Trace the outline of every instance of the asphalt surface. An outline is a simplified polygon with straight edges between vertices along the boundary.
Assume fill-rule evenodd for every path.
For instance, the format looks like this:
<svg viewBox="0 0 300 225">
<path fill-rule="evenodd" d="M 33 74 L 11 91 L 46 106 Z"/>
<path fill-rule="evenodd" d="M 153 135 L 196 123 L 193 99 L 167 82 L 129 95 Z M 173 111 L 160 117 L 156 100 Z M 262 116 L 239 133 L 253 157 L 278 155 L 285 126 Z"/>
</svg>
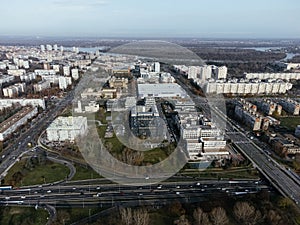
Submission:
<svg viewBox="0 0 300 225">
<path fill-rule="evenodd" d="M 181 200 L 185 202 L 194 202 L 205 199 L 222 197 L 254 194 L 263 190 L 270 191 L 270 189 L 264 182 L 255 180 L 236 180 L 234 181 L 210 180 L 204 181 L 193 181 L 165 182 L 160 184 L 145 186 L 124 186 L 116 184 L 90 184 L 92 185 L 84 184 L 80 185 L 75 183 L 68 183 L 52 185 L 51 184 L 28 187 L 18 189 L 2 191 L 0 195 L 0 205 L 9 206 L 17 205 L 28 206 L 43 206 L 50 205 L 56 207 L 84 207 L 88 206 L 105 207 L 111 207 L 124 204 L 128 204 L 133 206 L 149 204 L 156 204 L 172 202 L 174 199 Z"/>
<path fill-rule="evenodd" d="M 35 140 L 38 140 L 38 137 L 59 114 L 66 106 L 72 102 L 73 95 L 73 91 L 70 91 L 65 98 L 60 101 L 52 108 L 46 111 L 42 117 L 34 123 L 32 125 L 28 130 L 21 134 L 17 141 L 0 153 L 1 162 L 0 167 L 0 179 L 2 179 L 5 175 L 6 170 L 14 164 L 17 158 L 19 158 L 22 154 L 24 152 L 29 150 L 28 143 L 35 143 Z"/>
<path fill-rule="evenodd" d="M 273 159 L 260 147 L 253 142 L 250 138 L 245 135 L 246 131 L 225 115 L 223 111 L 218 108 L 218 107 L 208 103 L 204 98 L 196 95 L 191 92 L 187 84 L 183 82 L 179 75 L 173 73 L 175 78 L 178 82 L 187 92 L 196 104 L 202 108 L 205 115 L 210 116 L 212 111 L 214 113 L 216 121 L 221 123 L 226 124 L 226 136 L 230 138 L 232 142 L 239 151 L 251 161 L 254 165 L 271 183 L 282 195 L 287 197 L 291 199 L 298 205 L 300 201 L 300 179 L 294 174 L 289 171 L 283 166 L 278 163 Z"/>
</svg>

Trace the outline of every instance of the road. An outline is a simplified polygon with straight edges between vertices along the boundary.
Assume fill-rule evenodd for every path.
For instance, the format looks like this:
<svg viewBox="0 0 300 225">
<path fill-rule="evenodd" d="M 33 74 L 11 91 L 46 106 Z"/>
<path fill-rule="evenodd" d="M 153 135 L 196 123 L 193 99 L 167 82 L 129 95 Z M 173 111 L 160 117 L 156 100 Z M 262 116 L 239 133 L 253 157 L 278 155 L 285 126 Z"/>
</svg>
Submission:
<svg viewBox="0 0 300 225">
<path fill-rule="evenodd" d="M 19 189 L 3 191 L 0 195 L 0 205 L 4 205 L 11 206 L 15 205 L 30 206 L 41 206 L 50 205 L 56 207 L 78 207 L 83 208 L 87 206 L 108 207 L 122 204 L 126 204 L 134 206 L 148 204 L 159 204 L 163 202 L 167 203 L 176 199 L 186 202 L 192 202 L 210 198 L 229 196 L 245 195 L 257 193 L 263 190 L 269 191 L 269 187 L 263 182 L 255 180 L 237 180 L 233 181 L 213 180 L 208 180 L 204 181 L 181 181 L 165 182 L 156 185 L 142 186 L 124 186 L 117 184 L 103 184 L 99 185 L 95 184 L 90 185 L 86 184 L 81 185 L 69 183 L 53 185 L 45 185 L 26 187 Z"/>
<path fill-rule="evenodd" d="M 246 156 L 251 160 L 254 165 L 272 184 L 281 194 L 292 199 L 298 205 L 300 201 L 300 180 L 296 178 L 291 175 L 286 168 L 278 163 L 267 154 L 263 149 L 258 146 L 240 130 L 240 128 L 229 122 L 230 126 L 237 132 L 228 132 L 227 134 L 230 138 L 236 147 Z M 228 122 L 227 116 L 217 109 L 213 109 L 219 116 Z"/>
<path fill-rule="evenodd" d="M 71 103 L 73 97 L 74 91 L 70 91 L 64 99 L 59 102 L 52 108 L 45 112 L 45 114 L 25 132 L 21 134 L 17 141 L 1 152 L 0 156 L 3 158 L 0 167 L 0 181 L 5 175 L 6 169 L 10 167 L 15 163 L 16 159 L 20 157 L 22 153 L 29 150 L 28 143 L 38 139 L 39 134 L 47 128 L 47 127 L 67 105 Z"/>
<path fill-rule="evenodd" d="M 217 106 L 209 107 L 209 105 L 203 98 L 198 96 L 194 94 L 190 91 L 190 87 L 185 83 L 180 80 L 178 74 L 174 74 L 173 76 L 184 89 L 185 89 L 196 104 L 198 106 L 204 109 L 204 112 L 208 117 L 213 111 L 218 121 L 226 124 L 226 136 L 231 139 L 237 149 L 250 160 L 253 164 L 271 183 L 282 195 L 291 199 L 298 205 L 300 201 L 300 182 L 299 177 L 296 177 L 289 171 L 283 166 L 278 163 L 267 154 L 262 148 L 257 145 L 249 138 L 245 135 L 245 131 L 242 127 L 235 125 L 237 124 L 226 116 Z"/>
</svg>

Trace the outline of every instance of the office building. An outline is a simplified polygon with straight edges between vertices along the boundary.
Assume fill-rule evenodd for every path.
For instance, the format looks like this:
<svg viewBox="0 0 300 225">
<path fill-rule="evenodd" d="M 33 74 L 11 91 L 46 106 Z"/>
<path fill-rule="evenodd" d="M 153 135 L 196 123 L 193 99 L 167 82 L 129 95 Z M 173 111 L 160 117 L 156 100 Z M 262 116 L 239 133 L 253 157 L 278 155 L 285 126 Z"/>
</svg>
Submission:
<svg viewBox="0 0 300 225">
<path fill-rule="evenodd" d="M 48 141 L 75 141 L 78 137 L 86 135 L 88 127 L 87 122 L 87 118 L 85 117 L 80 116 L 78 117 L 59 117 L 54 120 L 46 130 L 47 138 Z"/>
</svg>

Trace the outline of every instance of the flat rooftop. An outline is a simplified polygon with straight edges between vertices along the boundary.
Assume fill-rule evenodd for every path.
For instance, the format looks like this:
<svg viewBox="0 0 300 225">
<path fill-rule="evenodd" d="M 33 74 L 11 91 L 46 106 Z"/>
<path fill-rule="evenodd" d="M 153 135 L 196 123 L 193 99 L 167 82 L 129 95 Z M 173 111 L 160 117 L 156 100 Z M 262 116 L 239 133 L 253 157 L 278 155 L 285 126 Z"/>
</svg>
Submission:
<svg viewBox="0 0 300 225">
<path fill-rule="evenodd" d="M 140 97 L 145 97 L 149 96 L 156 97 L 185 97 L 187 96 L 186 92 L 182 89 L 180 85 L 172 83 L 163 83 L 161 84 L 138 84 L 138 93 Z"/>
<path fill-rule="evenodd" d="M 84 124 L 87 122 L 87 118 L 86 117 L 78 116 L 80 117 L 75 117 L 69 116 L 71 117 L 57 117 L 50 125 L 47 129 L 65 129 L 63 130 L 68 129 L 74 130 L 81 129 L 83 124 Z"/>
<path fill-rule="evenodd" d="M 26 115 L 35 109 L 31 107 L 24 107 L 18 112 L 4 121 L 0 124 L 0 133 L 2 133 L 8 129 L 10 127 L 21 119 Z"/>
</svg>

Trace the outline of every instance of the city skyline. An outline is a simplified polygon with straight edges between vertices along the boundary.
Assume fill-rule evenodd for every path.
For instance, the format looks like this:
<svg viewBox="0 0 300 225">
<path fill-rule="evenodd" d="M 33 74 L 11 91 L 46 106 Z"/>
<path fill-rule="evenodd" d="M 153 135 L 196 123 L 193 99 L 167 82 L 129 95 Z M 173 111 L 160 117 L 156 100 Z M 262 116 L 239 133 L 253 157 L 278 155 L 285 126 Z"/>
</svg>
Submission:
<svg viewBox="0 0 300 225">
<path fill-rule="evenodd" d="M 95 36 L 108 37 L 185 37 L 220 38 L 297 38 L 300 34 L 300 29 L 293 25 L 300 19 L 298 12 L 300 4 L 297 0 L 284 1 L 280 0 L 275 2 L 270 0 L 242 2 L 234 0 L 227 1 L 225 6 L 221 0 L 215 0 L 211 2 L 190 0 L 188 4 L 179 0 L 168 0 L 161 2 L 156 0 L 140 2 L 133 0 L 124 1 L 116 0 L 92 0 L 88 1 L 78 0 L 73 1 L 67 0 L 46 0 L 41 3 L 35 0 L 24 1 L 15 0 L 7 2 L 3 2 L 1 7 L 12 10 L 4 10 L 2 14 L 6 21 L 0 25 L 2 35 L 60 36 L 74 36 L 91 37 Z"/>
</svg>

